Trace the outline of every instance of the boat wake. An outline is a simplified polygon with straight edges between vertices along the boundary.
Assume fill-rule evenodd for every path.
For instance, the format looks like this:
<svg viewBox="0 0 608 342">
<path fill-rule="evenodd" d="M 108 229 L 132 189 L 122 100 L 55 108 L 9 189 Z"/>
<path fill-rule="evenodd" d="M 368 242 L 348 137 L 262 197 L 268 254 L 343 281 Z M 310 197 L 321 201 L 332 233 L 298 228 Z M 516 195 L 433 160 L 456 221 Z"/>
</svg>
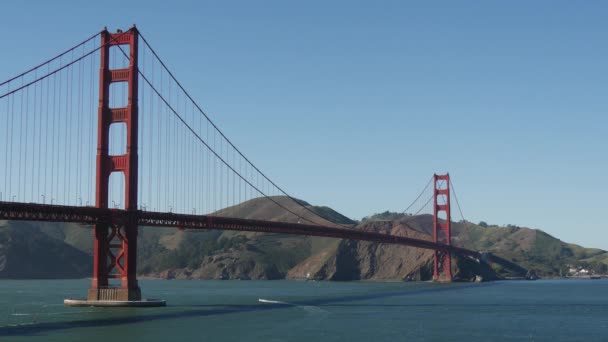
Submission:
<svg viewBox="0 0 608 342">
<path fill-rule="evenodd" d="M 274 304 L 289 305 L 295 305 L 290 303 L 280 301 L 264 299 L 260 298 L 259 297 L 258 302 L 270 304 Z"/>
<path fill-rule="evenodd" d="M 292 303 L 274 300 L 264 299 L 260 298 L 259 297 L 258 302 L 262 303 L 271 304 L 275 304 L 282 305 L 291 306 L 302 309 L 303 310 L 309 314 L 317 315 L 318 314 L 323 314 L 327 313 L 327 311 L 320 308 L 321 307 L 307 305 L 303 305 Z"/>
</svg>

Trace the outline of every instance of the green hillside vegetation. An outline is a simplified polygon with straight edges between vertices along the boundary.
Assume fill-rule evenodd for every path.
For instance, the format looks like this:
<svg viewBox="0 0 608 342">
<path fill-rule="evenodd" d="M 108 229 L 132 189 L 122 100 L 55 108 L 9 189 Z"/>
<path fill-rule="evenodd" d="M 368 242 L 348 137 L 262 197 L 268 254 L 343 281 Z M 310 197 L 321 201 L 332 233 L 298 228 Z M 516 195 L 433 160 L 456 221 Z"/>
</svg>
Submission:
<svg viewBox="0 0 608 342">
<path fill-rule="evenodd" d="M 483 221 L 478 224 L 467 222 L 452 222 L 452 244 L 474 250 L 489 252 L 516 263 L 527 269 L 533 270 L 541 276 L 557 276 L 566 273 L 568 266 L 580 266 L 594 270 L 600 273 L 607 273 L 603 271 L 608 267 L 608 253 L 602 249 L 587 248 L 564 242 L 540 230 L 512 225 L 501 226 L 491 225 Z M 394 221 L 405 222 L 409 227 L 432 236 L 432 215 L 421 215 L 415 216 L 387 211 L 364 218 L 362 222 L 371 221 Z"/>
<path fill-rule="evenodd" d="M 276 234 L 265 234 L 248 232 L 220 231 L 183 232 L 172 229 L 163 229 L 162 232 L 150 233 L 158 228 L 140 229 L 140 243 L 138 247 L 139 272 L 149 275 L 158 275 L 167 270 L 178 270 L 178 276 L 189 277 L 204 268 L 205 275 L 211 273 L 230 279 L 244 279 L 253 278 L 251 273 L 268 271 L 264 278 L 283 278 L 292 267 L 311 255 L 325 248 L 328 244 L 332 243 L 332 239 Z M 252 219 L 264 219 L 297 222 L 298 218 L 292 215 L 286 217 L 284 210 L 268 199 L 260 198 L 218 211 L 216 215 L 235 216 Z M 327 207 L 317 207 L 300 200 L 294 201 L 285 197 L 273 197 L 273 200 L 306 218 L 322 224 L 332 225 L 332 222 L 351 225 L 355 222 Z M 221 272 L 230 265 L 237 269 L 232 272 Z M 310 211 L 303 209 L 300 205 L 306 206 Z M 312 214 L 317 213 L 321 218 Z M 256 270 L 255 265 L 260 265 Z"/>
<path fill-rule="evenodd" d="M 562 273 L 570 266 L 576 266 L 582 263 L 593 264 L 599 271 L 602 267 L 600 263 L 608 264 L 608 252 L 598 249 L 586 248 L 573 244 L 566 243 L 540 230 L 510 225 L 504 227 L 494 226 L 483 227 L 475 224 L 460 222 L 453 225 L 454 234 L 459 245 L 468 248 L 483 251 L 487 251 L 514 262 L 528 269 L 536 271 L 540 276 L 558 276 L 561 269 Z"/>
<path fill-rule="evenodd" d="M 204 256 L 222 250 L 231 248 L 248 240 L 244 237 L 226 238 L 217 238 L 222 232 L 214 231 L 209 232 L 191 233 L 188 239 L 182 240 L 177 249 L 168 249 L 164 246 L 156 239 L 149 239 L 142 241 L 138 247 L 138 256 L 139 272 L 144 274 L 161 272 L 167 269 L 176 268 L 194 268 L 200 265 Z"/>
<path fill-rule="evenodd" d="M 79 277 L 91 276 L 92 268 L 92 257 L 84 252 L 44 233 L 37 223 L 19 222 L 0 222 L 0 278 L 28 278 L 33 279 Z"/>
<path fill-rule="evenodd" d="M 349 225 L 353 225 L 357 223 L 357 222 L 343 215 L 328 207 L 324 206 L 311 206 L 307 204 L 311 210 L 321 217 L 331 222 L 340 224 Z"/>
</svg>

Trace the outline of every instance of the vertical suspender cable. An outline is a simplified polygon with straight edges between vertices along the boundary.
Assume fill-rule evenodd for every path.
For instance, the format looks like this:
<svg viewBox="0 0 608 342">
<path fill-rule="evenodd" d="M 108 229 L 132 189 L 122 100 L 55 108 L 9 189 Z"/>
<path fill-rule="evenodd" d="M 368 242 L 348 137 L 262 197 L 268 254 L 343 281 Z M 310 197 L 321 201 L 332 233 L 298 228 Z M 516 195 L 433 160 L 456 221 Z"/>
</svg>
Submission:
<svg viewBox="0 0 608 342">
<path fill-rule="evenodd" d="M 163 170 L 162 166 L 163 160 L 162 158 L 163 154 L 163 148 L 164 150 L 162 135 L 162 129 L 164 117 L 162 114 L 162 99 L 158 96 L 158 110 L 159 114 L 158 119 L 159 123 L 158 128 L 159 150 L 158 180 L 157 191 L 157 197 L 158 207 L 160 211 L 162 206 L 161 197 L 161 182 L 163 178 L 162 170 Z M 160 88 L 163 89 L 163 76 L 161 71 L 160 76 Z"/>
<path fill-rule="evenodd" d="M 149 185 L 148 190 L 148 205 L 152 206 L 152 194 L 153 190 L 152 185 L 152 180 L 154 176 L 153 163 L 153 156 L 156 155 L 152 152 L 153 140 L 154 125 L 155 117 L 152 115 L 156 115 L 155 110 L 152 103 L 154 103 L 152 93 L 149 97 L 150 104 L 149 108 L 150 116 L 150 125 L 149 144 L 150 158 L 148 158 L 149 162 L 149 177 L 148 181 Z M 154 84 L 154 65 L 151 66 L 152 77 L 152 81 Z M 146 49 L 145 45 L 143 48 Z"/>
<path fill-rule="evenodd" d="M 11 139 L 9 135 L 11 131 L 11 127 L 9 125 L 10 122 L 9 119 L 11 117 L 10 110 L 10 105 L 12 96 L 8 96 L 6 100 L 6 131 L 4 135 L 5 143 L 4 142 L 5 150 L 5 156 L 8 157 L 9 155 L 9 142 Z M 5 198 L 10 198 L 10 192 L 7 192 L 8 186 L 10 179 L 8 172 L 9 171 L 8 167 L 10 162 L 4 162 L 4 187 L 3 189 Z M 10 92 L 11 86 L 10 81 L 7 85 L 7 92 Z M 10 157 L 8 160 L 10 161 Z"/>
<path fill-rule="evenodd" d="M 150 126 L 148 122 L 149 118 L 146 114 L 145 107 L 146 103 L 145 92 L 144 93 L 145 87 L 141 86 L 139 90 L 141 94 L 139 101 L 141 103 L 141 107 L 139 110 L 139 116 L 141 124 L 141 129 L 140 127 L 141 134 L 139 137 L 141 143 L 138 143 L 139 157 L 138 164 L 140 164 L 138 178 L 139 176 L 138 184 L 144 184 L 145 175 L 147 174 L 144 166 L 145 164 L 145 160 L 148 158 L 143 150 L 143 146 L 145 146 L 146 126 Z M 140 185 L 138 188 L 139 193 L 138 196 L 138 206 L 141 211 L 144 199 L 143 192 L 144 187 Z M 145 50 L 143 47 L 141 50 L 142 58 L 142 62 L 143 72 L 146 73 L 146 59 Z M 134 76 L 135 77 L 140 78 L 139 74 Z"/>
<path fill-rule="evenodd" d="M 46 81 L 47 85 L 46 92 L 46 105 L 44 119 L 44 131 L 45 139 L 44 149 L 45 153 L 44 154 L 44 158 L 47 163 L 45 163 L 45 168 L 43 188 L 42 192 L 44 193 L 43 202 L 46 202 L 46 198 L 49 194 L 49 190 L 46 185 L 50 183 L 48 180 L 48 173 L 47 167 L 48 169 L 49 152 L 48 152 L 50 144 L 49 140 L 49 136 L 52 136 L 52 131 L 48 129 L 49 125 L 48 120 L 51 113 L 49 109 L 50 99 L 50 78 L 47 78 Z"/>
<path fill-rule="evenodd" d="M 35 185 L 34 183 L 38 180 L 34 177 L 36 166 L 36 152 L 35 148 L 38 137 L 36 124 L 37 120 L 37 107 L 38 101 L 37 97 L 38 93 L 38 83 L 35 83 L 33 91 L 34 91 L 32 105 L 33 105 L 32 118 L 32 138 L 30 142 L 32 155 L 31 156 L 31 161 L 29 169 L 30 177 L 28 178 L 29 188 L 29 202 L 38 202 L 34 196 L 34 191 Z"/>
<path fill-rule="evenodd" d="M 70 191 L 72 183 L 72 167 L 69 163 L 70 157 L 72 153 L 72 146 L 73 132 L 70 131 L 70 126 L 73 126 L 72 114 L 73 110 L 72 106 L 73 104 L 73 66 L 70 66 L 67 71 L 69 76 L 69 81 L 66 82 L 66 91 L 68 94 L 66 100 L 69 105 L 66 106 L 66 110 L 67 116 L 65 122 L 66 132 L 64 132 L 66 148 L 66 153 L 64 153 L 65 159 L 64 164 L 65 168 L 64 177 L 64 184 L 63 182 L 64 192 L 65 204 L 71 205 L 70 198 Z M 74 52 L 72 51 L 71 56 L 74 61 Z"/>
<path fill-rule="evenodd" d="M 24 114 L 23 110 L 24 106 L 24 101 L 23 97 L 24 92 L 20 92 L 20 104 L 19 127 L 19 132 L 18 130 L 19 138 L 19 143 L 18 148 L 21 149 L 23 145 L 23 122 Z M 23 173 L 21 169 L 22 157 L 22 153 L 18 153 L 19 157 L 18 158 L 18 172 L 17 177 L 18 175 L 17 190 L 17 201 L 21 201 L 21 177 Z M 23 84 L 23 76 L 21 79 Z"/>
<path fill-rule="evenodd" d="M 51 117 L 47 116 L 51 121 L 50 147 L 50 153 L 51 154 L 47 153 L 51 160 L 51 171 L 49 185 L 49 197 L 48 201 L 50 202 L 54 195 L 55 171 L 55 157 L 54 153 L 55 147 L 55 139 L 56 131 L 55 133 L 56 120 L 57 80 L 57 75 L 53 75 L 53 83 L 52 90 L 53 88 L 52 104 L 51 106 L 52 110 Z"/>
<path fill-rule="evenodd" d="M 64 72 L 59 72 L 59 93 L 57 101 L 58 105 L 58 113 L 56 118 L 58 122 L 57 126 L 58 130 L 58 134 L 56 136 L 56 151 L 56 156 L 55 158 L 59 159 L 61 153 L 60 152 L 61 148 L 60 144 L 61 130 L 61 124 L 63 121 L 62 110 L 61 106 L 62 102 L 62 94 L 63 76 Z M 60 171 L 61 163 L 57 162 L 57 170 L 55 183 L 57 199 L 59 201 L 60 189 L 59 181 L 60 177 Z M 60 65 L 62 61 L 60 57 Z"/>
</svg>

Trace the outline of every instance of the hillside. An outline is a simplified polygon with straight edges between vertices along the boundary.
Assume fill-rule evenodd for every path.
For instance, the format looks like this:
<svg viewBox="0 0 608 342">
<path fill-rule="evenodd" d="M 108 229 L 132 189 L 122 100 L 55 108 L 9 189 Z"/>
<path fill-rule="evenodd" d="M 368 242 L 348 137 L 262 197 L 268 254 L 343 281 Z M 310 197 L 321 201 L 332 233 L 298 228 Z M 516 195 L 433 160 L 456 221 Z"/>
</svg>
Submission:
<svg viewBox="0 0 608 342">
<path fill-rule="evenodd" d="M 469 223 L 456 223 L 453 228 L 454 234 L 453 242 L 464 247 L 477 250 L 490 252 L 512 261 L 543 276 L 556 276 L 560 274 L 560 270 L 568 269 L 567 265 L 572 265 L 602 263 L 607 264 L 608 258 L 608 252 L 599 249 L 587 248 L 564 242 L 538 229 L 512 226 L 503 227 L 495 226 L 482 227 L 478 225 Z"/>
<path fill-rule="evenodd" d="M 53 237 L 47 233 L 62 231 L 70 232 L 75 227 L 68 225 L 55 227 L 26 222 L 12 222 L 0 221 L 0 278 L 34 278 L 39 279 L 50 278 L 86 277 L 91 275 L 92 269 L 92 256 L 63 241 L 64 237 Z"/>
<path fill-rule="evenodd" d="M 329 246 L 336 243 L 334 239 L 248 232 L 219 231 L 205 232 L 174 232 L 159 239 L 160 247 L 145 251 L 142 256 L 154 251 L 154 255 L 143 260 L 141 271 L 149 276 L 174 278 L 219 279 L 283 279 L 290 269 L 302 261 Z M 318 224 L 329 225 L 336 223 L 354 226 L 355 222 L 327 207 L 316 207 L 300 200 L 294 201 L 286 197 L 259 198 L 219 211 L 214 215 L 239 217 L 248 219 L 271 220 L 295 223 L 304 220 L 309 220 Z M 301 219 L 281 208 L 275 202 L 302 217 Z M 303 209 L 302 205 L 309 209 Z"/>
<path fill-rule="evenodd" d="M 313 256 L 296 266 L 289 272 L 288 277 L 293 278 L 307 278 L 333 280 L 428 280 L 432 278 L 433 251 L 429 250 L 396 245 L 384 245 L 372 242 L 354 241 L 345 240 L 338 243 Z M 433 226 L 427 226 L 426 217 L 412 217 L 401 215 L 387 216 L 367 218 L 356 227 L 357 229 L 428 240 L 432 240 L 431 230 Z M 478 263 L 469 259 L 453 257 L 453 274 L 455 279 L 466 280 L 473 280 L 478 274 L 487 280 L 497 279 L 498 275 L 486 265 Z"/>
<path fill-rule="evenodd" d="M 294 199 L 284 196 L 273 196 L 266 198 L 258 198 L 246 201 L 242 203 L 216 212 L 214 215 L 219 216 L 239 217 L 239 218 L 289 222 L 313 223 L 321 225 L 333 225 L 336 223 L 347 225 L 354 225 L 356 222 L 337 212 L 330 208 L 321 206 L 313 206 L 302 200 Z M 295 212 L 299 217 L 295 216 Z"/>
<path fill-rule="evenodd" d="M 543 276 L 556 276 L 568 265 L 603 263 L 608 265 L 608 252 L 599 249 L 587 248 L 564 242 L 538 229 L 509 225 L 504 227 L 493 225 L 486 225 L 482 226 L 468 222 L 452 222 L 452 244 L 469 249 L 488 252 L 514 262 Z M 429 215 L 421 215 L 414 217 L 392 213 L 385 213 L 367 218 L 371 221 L 382 221 L 388 219 L 407 223 L 408 227 L 431 236 L 433 217 Z"/>
<path fill-rule="evenodd" d="M 283 279 L 291 267 L 335 241 L 330 239 L 302 237 L 298 236 L 241 232 L 215 231 L 186 232 L 171 228 L 142 227 L 139 231 L 138 256 L 138 272 L 143 275 L 164 277 L 230 279 Z M 0 278 L 45 278 L 86 277 L 91 276 L 93 240 L 92 229 L 81 225 L 16 221 L 0 224 Z M 238 215 L 245 218 L 278 220 L 296 222 L 300 220 L 293 215 L 286 215 L 285 211 L 268 199 L 255 199 L 215 213 L 215 215 Z M 352 226 L 355 222 L 326 207 L 314 207 L 303 201 L 296 202 L 286 197 L 271 198 L 304 218 L 320 224 L 331 225 L 335 222 Z M 63 268 L 60 272 L 48 267 L 48 262 Z M 21 268 L 13 266 L 20 263 L 27 264 Z M 305 205 L 310 211 L 303 209 L 300 205 Z M 322 218 L 317 217 L 314 212 L 318 213 Z"/>
<path fill-rule="evenodd" d="M 375 280 L 425 280 L 431 277 L 432 251 L 401 246 L 381 245 L 375 243 L 286 235 L 243 232 L 215 231 L 186 232 L 170 228 L 142 227 L 139 232 L 138 257 L 140 275 L 153 277 L 199 279 L 257 279 L 308 278 L 334 280 L 370 279 Z M 92 229 L 75 224 L 63 224 L 23 222 L 0 222 L 0 278 L 44 278 L 87 277 L 91 275 L 92 257 Z M 462 222 L 453 224 L 453 244 L 471 249 L 489 252 L 533 270 L 543 276 L 555 276 L 567 265 L 608 263 L 608 253 L 602 250 L 585 248 L 563 242 L 539 230 L 517 227 L 482 226 Z M 227 215 L 253 219 L 279 220 L 295 222 L 302 220 L 287 214 L 273 200 L 309 221 L 330 225 L 334 222 L 364 230 L 388 233 L 430 240 L 432 235 L 432 215 L 409 216 L 389 212 L 368 217 L 358 223 L 327 207 L 316 207 L 300 200 L 296 203 L 287 197 L 274 197 L 269 199 L 256 199 L 219 211 L 216 215 Z M 483 267 L 469 259 L 455 259 L 453 272 L 457 278 L 470 279 L 481 274 L 486 280 L 502 275 L 509 275 L 508 271 L 495 266 L 493 270 Z M 311 212 L 319 213 L 321 219 Z"/>
</svg>

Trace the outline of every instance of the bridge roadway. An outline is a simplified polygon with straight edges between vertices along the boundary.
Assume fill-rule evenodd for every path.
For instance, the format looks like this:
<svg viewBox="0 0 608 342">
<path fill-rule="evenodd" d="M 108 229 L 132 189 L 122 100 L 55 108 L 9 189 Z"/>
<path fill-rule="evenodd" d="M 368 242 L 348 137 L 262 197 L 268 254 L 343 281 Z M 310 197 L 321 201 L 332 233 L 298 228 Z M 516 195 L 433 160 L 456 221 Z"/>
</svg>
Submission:
<svg viewBox="0 0 608 342">
<path fill-rule="evenodd" d="M 206 215 L 193 215 L 144 211 L 130 211 L 119 209 L 106 209 L 102 208 L 24 203 L 0 202 L 0 220 L 26 221 L 67 222 L 87 224 L 105 223 L 110 224 L 119 224 L 132 220 L 136 220 L 138 226 L 173 227 L 192 230 L 228 230 L 326 237 L 403 245 L 426 249 L 439 250 L 479 259 L 483 256 L 481 252 L 471 250 L 454 246 L 450 246 L 425 240 L 387 234 L 327 226 L 235 218 Z"/>
</svg>

